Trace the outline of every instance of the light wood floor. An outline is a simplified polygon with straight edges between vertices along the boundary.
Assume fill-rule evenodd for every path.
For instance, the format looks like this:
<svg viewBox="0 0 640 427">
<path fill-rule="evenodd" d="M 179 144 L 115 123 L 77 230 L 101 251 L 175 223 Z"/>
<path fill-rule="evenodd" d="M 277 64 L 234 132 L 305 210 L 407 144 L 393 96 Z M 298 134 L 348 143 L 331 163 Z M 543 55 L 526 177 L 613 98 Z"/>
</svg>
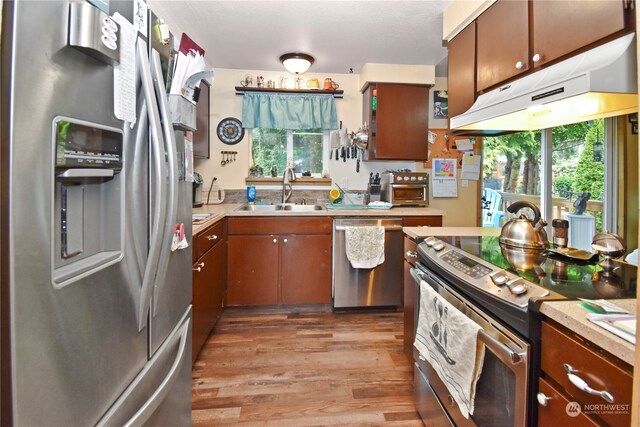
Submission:
<svg viewBox="0 0 640 427">
<path fill-rule="evenodd" d="M 219 322 L 202 349 L 193 369 L 192 411 L 194 426 L 252 425 L 301 426 L 335 425 L 346 426 L 423 426 L 412 402 L 412 367 L 402 351 L 402 313 L 349 313 L 333 314 L 330 310 L 316 307 L 306 307 L 297 309 L 225 309 Z"/>
</svg>

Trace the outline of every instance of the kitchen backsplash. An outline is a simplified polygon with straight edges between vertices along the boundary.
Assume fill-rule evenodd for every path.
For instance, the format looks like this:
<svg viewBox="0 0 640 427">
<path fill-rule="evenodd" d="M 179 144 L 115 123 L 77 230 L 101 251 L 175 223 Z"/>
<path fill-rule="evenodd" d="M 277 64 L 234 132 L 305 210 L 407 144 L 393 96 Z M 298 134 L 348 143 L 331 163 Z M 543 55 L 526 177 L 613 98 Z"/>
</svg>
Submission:
<svg viewBox="0 0 640 427">
<path fill-rule="evenodd" d="M 300 204 L 304 198 L 305 204 L 322 204 L 330 202 L 328 190 L 296 190 L 295 187 L 293 193 L 288 202 Z M 256 195 L 256 203 L 280 203 L 282 196 L 282 190 L 267 190 L 258 188 Z M 247 203 L 246 188 L 239 190 L 225 190 L 225 203 Z M 203 192 L 203 200 L 207 201 L 206 192 Z"/>
</svg>

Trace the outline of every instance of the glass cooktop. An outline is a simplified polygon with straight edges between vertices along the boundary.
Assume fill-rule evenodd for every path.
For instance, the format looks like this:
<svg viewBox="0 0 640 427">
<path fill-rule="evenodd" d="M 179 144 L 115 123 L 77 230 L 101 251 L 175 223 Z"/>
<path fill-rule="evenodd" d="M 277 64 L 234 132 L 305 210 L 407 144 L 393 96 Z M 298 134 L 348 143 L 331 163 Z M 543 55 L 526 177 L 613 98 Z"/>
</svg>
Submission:
<svg viewBox="0 0 640 427">
<path fill-rule="evenodd" d="M 636 298 L 637 270 L 636 266 L 620 262 L 614 262 L 614 269 L 605 271 L 596 261 L 588 262 L 566 259 L 554 254 L 542 253 L 532 256 L 527 256 L 517 253 L 504 252 L 499 243 L 499 237 L 437 237 L 442 240 L 497 267 L 504 269 L 548 290 L 560 294 L 569 299 L 582 298 L 592 299 L 605 298 Z"/>
</svg>

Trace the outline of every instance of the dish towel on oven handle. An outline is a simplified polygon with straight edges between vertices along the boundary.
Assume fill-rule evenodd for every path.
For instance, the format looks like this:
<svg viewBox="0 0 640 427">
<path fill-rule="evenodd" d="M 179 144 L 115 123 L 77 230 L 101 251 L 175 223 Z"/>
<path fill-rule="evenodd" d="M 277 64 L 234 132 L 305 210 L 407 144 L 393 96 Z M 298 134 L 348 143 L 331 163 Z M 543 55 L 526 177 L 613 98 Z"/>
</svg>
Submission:
<svg viewBox="0 0 640 427">
<path fill-rule="evenodd" d="M 345 232 L 345 243 L 346 255 L 353 268 L 358 268 L 371 269 L 383 263 L 385 259 L 384 253 L 385 235 L 385 230 L 383 226 L 356 226 L 352 227 L 346 227 Z"/>
<path fill-rule="evenodd" d="M 438 374 L 457 403 L 464 417 L 468 419 L 469 414 L 473 414 L 476 383 L 481 373 L 484 359 L 484 346 L 478 339 L 478 333 L 481 327 L 462 313 L 442 297 L 425 281 L 421 281 L 420 286 L 421 294 L 417 330 L 414 345 L 422 356 L 426 359 Z"/>
</svg>

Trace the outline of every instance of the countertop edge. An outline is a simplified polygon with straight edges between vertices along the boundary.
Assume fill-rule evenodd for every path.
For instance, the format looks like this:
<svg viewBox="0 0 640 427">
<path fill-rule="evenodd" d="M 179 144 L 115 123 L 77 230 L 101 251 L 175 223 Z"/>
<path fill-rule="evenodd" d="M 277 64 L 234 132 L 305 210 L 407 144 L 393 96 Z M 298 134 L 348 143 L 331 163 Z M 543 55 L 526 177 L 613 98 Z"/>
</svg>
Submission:
<svg viewBox="0 0 640 427">
<path fill-rule="evenodd" d="M 403 230 L 406 235 L 413 239 L 418 239 L 433 236 L 500 236 L 501 228 L 468 227 L 404 227 Z"/>
<path fill-rule="evenodd" d="M 235 211 L 243 204 L 219 204 L 217 205 L 206 205 L 192 210 L 193 214 L 202 213 L 208 213 L 212 215 L 202 221 L 192 224 L 192 235 L 195 236 L 220 220 L 226 217 L 275 217 L 310 216 L 335 217 L 342 217 L 346 216 L 355 217 L 395 217 L 400 216 L 404 217 L 413 216 L 444 216 L 446 212 L 439 209 L 427 207 L 422 208 L 418 207 L 396 207 L 389 209 L 336 210 L 324 210 L 308 212 L 285 212 L 281 211 L 275 212 Z"/>
<path fill-rule="evenodd" d="M 585 318 L 589 311 L 578 304 L 578 301 L 572 300 L 570 301 L 553 301 L 541 303 L 540 312 L 541 313 L 599 347 L 617 357 L 632 366 L 634 365 L 635 355 L 635 346 L 631 343 L 598 326 Z M 636 313 L 636 299 L 629 298 L 612 301 L 613 303 L 627 309 L 632 313 Z"/>
</svg>

